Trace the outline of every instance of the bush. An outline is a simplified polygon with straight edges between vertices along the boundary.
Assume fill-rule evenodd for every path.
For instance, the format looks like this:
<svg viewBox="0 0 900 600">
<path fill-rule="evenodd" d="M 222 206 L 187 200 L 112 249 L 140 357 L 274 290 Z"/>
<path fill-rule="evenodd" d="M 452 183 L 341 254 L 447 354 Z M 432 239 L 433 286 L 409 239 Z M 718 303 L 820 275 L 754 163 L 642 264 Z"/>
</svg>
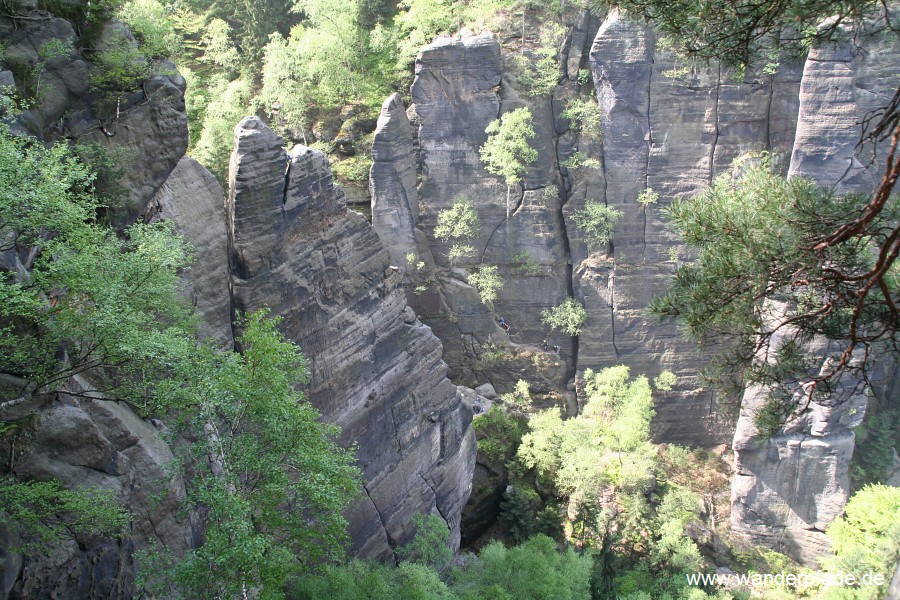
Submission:
<svg viewBox="0 0 900 600">
<path fill-rule="evenodd" d="M 677 382 L 677 376 L 670 371 L 664 371 L 653 380 L 653 386 L 660 391 L 670 391 Z"/>
<path fill-rule="evenodd" d="M 468 283 L 472 285 L 478 290 L 482 303 L 489 307 L 493 307 L 493 303 L 497 300 L 499 292 L 505 284 L 500 276 L 497 265 L 487 265 L 481 267 L 475 272 L 468 276 Z"/>
<path fill-rule="evenodd" d="M 452 263 L 473 256 L 476 249 L 469 243 L 480 233 L 480 221 L 472 201 L 462 196 L 458 196 L 451 207 L 438 212 L 437 225 L 434 231 L 435 238 L 445 243 L 452 242 L 448 257 Z"/>
<path fill-rule="evenodd" d="M 560 305 L 551 309 L 542 311 L 541 316 L 542 322 L 550 327 L 564 332 L 572 336 L 577 336 L 580 332 L 581 327 L 586 319 L 587 315 L 585 307 L 573 298 L 569 297 Z"/>
<path fill-rule="evenodd" d="M 613 230 L 618 220 L 623 214 L 619 211 L 606 205 L 595 202 L 588 202 L 583 209 L 573 212 L 572 219 L 583 232 L 586 240 L 589 244 L 599 247 L 605 246 L 610 242 Z"/>
</svg>

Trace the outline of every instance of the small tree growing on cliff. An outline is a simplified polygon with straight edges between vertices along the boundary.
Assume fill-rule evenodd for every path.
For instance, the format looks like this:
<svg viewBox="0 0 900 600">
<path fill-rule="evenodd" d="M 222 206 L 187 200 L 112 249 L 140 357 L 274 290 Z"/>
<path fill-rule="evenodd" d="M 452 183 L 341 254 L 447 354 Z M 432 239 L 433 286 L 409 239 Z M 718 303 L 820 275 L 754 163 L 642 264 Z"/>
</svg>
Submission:
<svg viewBox="0 0 900 600">
<path fill-rule="evenodd" d="M 572 214 L 572 219 L 583 232 L 588 243 L 598 247 L 604 247 L 610 242 L 613 230 L 622 213 L 607 205 L 592 201 L 587 203 L 583 209 L 576 211 Z"/>
<path fill-rule="evenodd" d="M 456 198 L 452 207 L 439 212 L 437 216 L 437 225 L 434 231 L 435 237 L 443 242 L 452 242 L 449 254 L 450 261 L 453 263 L 473 255 L 475 250 L 470 242 L 477 236 L 480 230 L 480 221 L 472 201 L 461 195 Z"/>
<path fill-rule="evenodd" d="M 586 309 L 583 305 L 570 296 L 559 305 L 553 308 L 542 311 L 541 316 L 542 322 L 551 328 L 560 330 L 572 336 L 577 336 L 580 332 L 582 326 L 587 317 Z"/>
<path fill-rule="evenodd" d="M 505 114 L 490 123 L 484 131 L 489 136 L 479 152 L 486 169 L 491 173 L 503 177 L 507 185 L 507 220 L 510 213 L 510 200 L 511 188 L 522 180 L 529 165 L 537 159 L 537 151 L 529 145 L 529 141 L 535 137 L 530 109 L 520 108 Z"/>
<path fill-rule="evenodd" d="M 478 290 L 482 303 L 489 307 L 493 307 L 493 303 L 497 298 L 500 290 L 504 284 L 496 265 L 485 265 L 480 267 L 477 271 L 468 276 L 468 282 Z"/>
</svg>

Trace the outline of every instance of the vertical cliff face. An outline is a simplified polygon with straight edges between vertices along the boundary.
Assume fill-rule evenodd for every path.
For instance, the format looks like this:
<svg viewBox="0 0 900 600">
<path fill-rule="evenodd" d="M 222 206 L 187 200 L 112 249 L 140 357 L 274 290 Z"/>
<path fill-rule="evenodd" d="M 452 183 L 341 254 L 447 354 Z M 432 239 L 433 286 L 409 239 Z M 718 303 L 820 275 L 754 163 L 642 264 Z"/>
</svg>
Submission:
<svg viewBox="0 0 900 600">
<path fill-rule="evenodd" d="M 470 413 L 447 378 L 439 341 L 406 304 L 397 270 L 389 265 L 388 254 L 373 229 L 362 216 L 347 210 L 341 190 L 334 186 L 326 157 L 320 152 L 298 145 L 288 156 L 282 148 L 282 141 L 257 118 L 245 118 L 236 129 L 227 207 L 233 308 L 236 314 L 269 306 L 274 316 L 282 317 L 281 329 L 309 358 L 310 382 L 305 388 L 308 400 L 321 411 L 325 419 L 342 427 L 342 443 L 356 446 L 365 481 L 366 498 L 349 513 L 355 555 L 386 558 L 394 546 L 408 542 L 413 534 L 410 516 L 417 512 L 439 514 L 448 524 L 458 545 L 460 514 L 469 492 L 474 461 L 474 441 Z"/>
<path fill-rule="evenodd" d="M 622 212 L 607 257 L 589 256 L 577 269 L 577 278 L 589 311 L 598 317 L 581 337 L 579 367 L 625 363 L 639 371 L 653 373 L 661 367 L 677 373 L 680 384 L 658 405 L 654 426 L 660 439 L 705 445 L 721 441 L 733 425 L 733 417 L 723 409 L 712 391 L 706 390 L 698 374 L 709 358 L 681 335 L 675 323 L 657 323 L 645 310 L 651 298 L 663 291 L 677 261 L 687 259 L 661 216 L 661 209 L 673 199 L 692 196 L 710 183 L 715 176 L 730 172 L 734 158 L 749 152 L 770 151 L 787 155 L 791 150 L 800 74 L 798 66 L 785 65 L 775 77 L 753 72 L 738 82 L 718 65 L 679 65 L 668 52 L 658 50 L 654 32 L 613 12 L 603 21 L 590 54 L 598 98 L 604 115 L 603 148 L 606 204 Z M 659 203 L 642 206 L 636 201 L 640 193 L 649 187 L 659 194 Z"/>
<path fill-rule="evenodd" d="M 866 387 L 847 375 L 841 382 L 842 388 L 864 390 L 841 404 L 812 403 L 809 411 L 767 440 L 758 434 L 753 419 L 767 398 L 766 389 L 750 388 L 744 395 L 733 445 L 737 462 L 732 489 L 732 529 L 750 539 L 786 553 L 812 566 L 828 546 L 823 529 L 841 513 L 849 495 L 849 465 L 854 449 L 854 427 L 861 423 L 867 405 Z M 790 164 L 790 176 L 804 177 L 842 193 L 856 192 L 870 193 L 882 175 L 884 155 L 868 144 L 860 144 L 862 123 L 870 111 L 887 105 L 900 82 L 896 67 L 900 58 L 900 48 L 894 40 L 878 39 L 855 40 L 813 49 L 805 63 L 800 91 L 797 131 Z M 819 341 L 808 348 L 812 356 L 823 356 L 836 350 Z M 890 387 L 881 381 L 885 392 Z"/>
<path fill-rule="evenodd" d="M 385 242 L 434 256 L 436 285 L 410 300 L 445 343 L 445 356 L 460 383 L 492 382 L 502 392 L 520 375 L 538 386 L 560 389 L 572 374 L 621 363 L 652 376 L 667 368 L 678 375 L 678 385 L 657 402 L 653 427 L 656 440 L 707 446 L 731 440 L 737 417 L 698 376 L 714 349 L 699 348 L 680 334 L 675 323 L 659 323 L 646 311 L 651 298 L 663 291 L 676 264 L 692 259 L 664 223 L 661 210 L 674 199 L 693 196 L 720 175 L 729 175 L 736 157 L 770 151 L 777 169 L 788 175 L 807 177 L 843 192 L 872 190 L 881 164 L 870 146 L 857 147 L 861 121 L 870 110 L 886 105 L 897 86 L 897 45 L 891 38 L 855 39 L 845 45 L 813 50 L 805 64 L 783 60 L 775 72 L 752 71 L 739 78 L 717 65 L 683 63 L 660 44 L 653 31 L 612 11 L 598 25 L 585 16 L 572 22 L 559 56 L 560 80 L 551 97 L 528 97 L 521 92 L 499 45 L 486 36 L 438 41 L 422 50 L 418 58 L 410 112 L 415 130 L 409 134 L 395 97 L 384 109 L 404 125 L 377 131 L 376 144 L 392 143 L 394 160 L 378 153 L 377 161 L 392 160 L 394 173 L 404 172 L 402 194 L 373 171 L 372 190 L 380 211 L 397 213 L 403 201 L 414 197 L 420 211 L 404 211 L 405 222 L 375 218 L 375 225 Z M 841 411 L 819 405 L 769 442 L 758 439 L 751 419 L 766 390 L 747 390 L 734 441 L 738 469 L 733 492 L 733 526 L 739 531 L 809 562 L 822 547 L 821 529 L 842 509 L 848 490 L 847 469 L 853 446 L 852 428 L 862 417 L 865 399 L 856 398 Z M 533 114 L 539 158 L 512 194 L 514 201 L 507 220 L 505 184 L 484 170 L 476 151 L 485 141 L 483 128 L 492 117 L 527 105 Z M 482 222 L 474 265 L 449 265 L 446 244 L 433 237 L 437 214 L 461 194 L 473 200 Z M 570 295 L 585 304 L 589 316 L 578 339 L 549 336 L 562 349 L 558 359 L 544 351 L 540 312 Z M 572 130 L 560 112 L 579 91 L 575 74 L 589 65 L 603 118 L 602 141 Z M 610 206 L 623 213 L 606 248 L 589 247 L 571 216 L 590 201 Z M 506 283 L 492 311 L 482 306 L 464 277 L 478 263 L 497 265 Z M 401 135 L 412 149 L 418 145 L 417 188 L 413 196 L 408 155 L 396 149 Z M 567 160 L 579 151 L 597 162 L 594 168 L 572 168 Z M 648 187 L 660 195 L 657 203 L 644 206 L 637 199 Z M 513 323 L 508 341 L 495 323 L 500 315 Z M 523 270 L 522 255 L 533 265 Z M 583 45 L 595 33 L 592 47 Z"/>
<path fill-rule="evenodd" d="M 376 208 L 373 223 L 388 245 L 406 249 L 416 242 L 419 256 L 434 256 L 436 285 L 409 300 L 444 342 L 445 356 L 458 383 L 475 384 L 488 379 L 502 392 L 520 377 L 531 380 L 538 389 L 564 390 L 571 377 L 587 369 L 622 364 L 652 376 L 667 368 L 679 376 L 677 387 L 658 403 L 653 433 L 657 440 L 709 446 L 729 440 L 735 422 L 697 375 L 709 357 L 679 333 L 676 324 L 659 323 L 645 310 L 651 298 L 662 291 L 677 261 L 686 259 L 661 217 L 661 209 L 674 198 L 693 195 L 718 175 L 730 171 L 733 158 L 752 151 L 790 152 L 798 103 L 800 65 L 786 65 L 775 75 L 753 73 L 738 82 L 717 66 L 679 65 L 671 52 L 658 49 L 656 37 L 646 26 L 626 20 L 614 11 L 601 24 L 585 13 L 573 18 L 561 49 L 559 85 L 551 96 L 526 96 L 505 63 L 500 45 L 489 36 L 438 40 L 420 52 L 412 91 L 414 136 L 398 125 L 376 131 L 376 161 L 371 184 Z M 527 105 L 533 115 L 538 157 L 519 186 L 513 186 L 510 215 L 507 219 L 506 184 L 483 168 L 477 150 L 485 142 L 484 126 L 499 115 Z M 447 244 L 433 236 L 437 215 L 461 195 L 473 200 L 481 221 L 476 260 L 467 265 L 449 265 Z M 560 113 L 580 91 L 579 70 L 590 66 L 603 117 L 602 136 L 575 131 Z M 607 204 L 622 213 L 608 248 L 589 247 L 571 215 L 589 203 Z M 584 303 L 589 316 L 577 339 L 548 329 L 541 321 L 541 312 L 558 304 L 569 295 Z M 505 284 L 492 311 L 481 304 L 464 277 L 479 263 L 499 266 Z M 390 145 L 397 158 L 397 136 L 406 136 L 408 148 L 418 144 L 417 189 L 413 197 L 408 157 L 389 159 L 379 149 Z M 636 199 L 649 186 L 661 196 L 658 204 L 643 206 Z M 395 98 L 385 105 L 386 122 L 403 121 Z M 573 166 L 570 159 L 578 153 L 596 161 L 594 166 Z M 512 323 L 509 341 L 495 322 L 500 315 Z M 402 188 L 388 182 L 382 174 L 404 172 Z M 544 349 L 543 340 L 561 347 L 558 356 Z M 420 212 L 405 209 L 414 196 Z M 382 216 L 404 214 L 404 224 Z M 426 234 L 427 247 L 416 234 L 417 228 Z"/>
</svg>

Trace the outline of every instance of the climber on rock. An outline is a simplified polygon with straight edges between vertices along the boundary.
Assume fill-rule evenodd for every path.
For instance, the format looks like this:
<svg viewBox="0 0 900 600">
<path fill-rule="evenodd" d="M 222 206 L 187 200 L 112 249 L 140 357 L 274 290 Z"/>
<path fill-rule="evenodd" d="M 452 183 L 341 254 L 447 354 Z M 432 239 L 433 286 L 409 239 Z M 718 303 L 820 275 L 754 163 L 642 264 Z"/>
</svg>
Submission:
<svg viewBox="0 0 900 600">
<path fill-rule="evenodd" d="M 510 326 L 509 324 L 504 317 L 500 316 L 498 320 L 499 325 L 504 329 L 508 337 L 510 334 Z"/>
</svg>

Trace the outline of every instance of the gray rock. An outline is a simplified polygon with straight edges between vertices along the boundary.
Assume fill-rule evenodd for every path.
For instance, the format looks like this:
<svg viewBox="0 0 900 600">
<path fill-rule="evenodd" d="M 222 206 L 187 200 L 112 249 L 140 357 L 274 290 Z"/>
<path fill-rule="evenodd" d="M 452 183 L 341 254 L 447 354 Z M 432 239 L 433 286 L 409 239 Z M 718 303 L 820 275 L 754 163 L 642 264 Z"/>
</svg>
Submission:
<svg viewBox="0 0 900 600">
<path fill-rule="evenodd" d="M 0 575 L 0 591 L 6 591 L 10 598 L 65 597 L 129 598 L 134 596 L 135 550 L 149 550 L 153 543 L 164 544 L 174 557 L 180 557 L 192 546 L 195 535 L 191 521 L 182 514 L 184 489 L 180 479 L 171 477 L 167 469 L 174 457 L 156 429 L 122 404 L 70 395 L 70 391 L 80 395 L 91 388 L 77 377 L 35 411 L 33 406 L 18 415 L 4 415 L 4 420 L 30 419 L 32 431 L 28 452 L 22 455 L 16 467 L 17 477 L 42 481 L 57 479 L 65 489 L 91 486 L 114 491 L 123 506 L 135 517 L 127 536 L 120 540 L 106 538 L 68 541 L 54 547 L 48 555 L 30 555 L 23 561 L 14 555 L 6 555 L 6 569 Z M 0 532 L 0 547 L 7 548 L 16 544 L 7 532 Z"/>
<path fill-rule="evenodd" d="M 681 334 L 675 323 L 659 323 L 646 311 L 651 298 L 665 290 L 674 265 L 669 254 L 679 252 L 677 241 L 662 218 L 661 209 L 674 198 L 693 195 L 708 185 L 715 176 L 731 171 L 731 160 L 751 150 L 787 151 L 792 137 L 791 112 L 795 110 L 798 73 L 790 68 L 773 78 L 751 72 L 740 84 L 716 64 L 695 67 L 683 74 L 674 69 L 680 66 L 671 53 L 657 51 L 654 33 L 612 11 L 600 27 L 590 56 L 598 96 L 604 116 L 603 163 L 606 185 L 603 199 L 623 214 L 614 231 L 611 256 L 596 253 L 575 266 L 575 283 L 588 309 L 588 320 L 579 339 L 578 370 L 620 363 L 630 366 L 635 372 L 653 375 L 666 368 L 679 376 L 677 388 L 657 403 L 654 424 L 655 440 L 709 446 L 729 439 L 734 419 L 697 375 L 709 359 Z M 647 186 L 660 194 L 659 204 L 642 207 L 635 200 Z"/>
<path fill-rule="evenodd" d="M 489 383 L 485 383 L 475 388 L 476 393 L 489 399 L 494 400 L 499 397 L 493 386 Z"/>
<path fill-rule="evenodd" d="M 200 337 L 212 339 L 219 347 L 230 349 L 233 345 L 229 288 L 227 237 L 225 225 L 224 192 L 216 179 L 207 169 L 191 158 L 184 156 L 156 194 L 145 212 L 145 220 L 164 219 L 174 221 L 177 230 L 193 248 L 193 264 L 181 275 L 185 285 L 184 291 L 200 317 Z"/>
<path fill-rule="evenodd" d="M 424 235 L 417 229 L 419 204 L 416 182 L 415 159 L 413 145 L 413 134 L 400 94 L 393 94 L 384 102 L 375 133 L 372 151 L 373 164 L 370 171 L 370 193 L 372 200 L 372 224 L 390 254 L 391 263 L 402 268 L 411 268 L 407 263 L 407 255 L 411 253 L 428 266 L 433 267 L 434 260 L 427 244 L 419 245 L 418 240 Z"/>
<path fill-rule="evenodd" d="M 817 558 L 828 551 L 824 528 L 841 513 L 849 495 L 849 464 L 854 448 L 854 428 L 861 423 L 867 405 L 867 396 L 860 393 L 837 405 L 812 403 L 807 411 L 769 439 L 760 437 L 752 420 L 767 396 L 767 389 L 753 388 L 745 392 L 734 441 L 736 472 L 732 488 L 731 530 L 754 541 L 779 550 L 810 566 L 817 565 Z M 872 146 L 857 146 L 862 134 L 860 122 L 869 111 L 887 104 L 900 82 L 895 66 L 900 57 L 900 46 L 889 39 L 869 40 L 865 52 L 853 43 L 827 44 L 812 50 L 805 64 L 800 90 L 799 114 L 789 172 L 791 177 L 805 177 L 841 193 L 854 192 L 870 193 L 883 170 L 884 153 L 872 161 Z M 831 349 L 820 341 L 807 348 L 810 356 L 825 356 Z M 853 389 L 859 382 L 850 380 L 840 382 L 844 389 Z"/>
<path fill-rule="evenodd" d="M 470 409 L 459 398 L 455 386 L 447 380 L 439 340 L 423 324 L 409 320 L 399 273 L 389 268 L 388 256 L 377 235 L 364 218 L 346 209 L 340 188 L 334 187 L 328 162 L 323 153 L 298 145 L 289 157 L 282 148 L 282 141 L 257 118 L 247 117 L 235 129 L 235 150 L 232 156 L 228 205 L 233 301 L 236 310 L 249 311 L 268 305 L 281 321 L 282 331 L 302 348 L 309 360 L 310 380 L 305 389 L 309 401 L 321 411 L 325 419 L 342 427 L 341 442 L 358 444 L 358 457 L 365 481 L 366 499 L 348 514 L 354 555 L 382 558 L 390 556 L 394 547 L 408 542 L 414 533 L 411 518 L 415 512 L 439 514 L 449 526 L 455 546 L 459 544 L 459 518 L 470 489 L 475 450 Z"/>
<path fill-rule="evenodd" d="M 110 123 L 102 129 L 95 129 L 81 136 L 79 142 L 94 142 L 111 149 L 124 148 L 126 167 L 122 185 L 129 190 L 129 195 L 122 206 L 116 207 L 111 211 L 111 221 L 114 226 L 121 227 L 132 223 L 142 212 L 183 156 L 187 148 L 188 139 L 187 122 L 184 100 L 185 81 L 177 72 L 170 75 L 158 75 L 145 82 L 137 103 L 123 111 L 118 120 Z"/>
</svg>

